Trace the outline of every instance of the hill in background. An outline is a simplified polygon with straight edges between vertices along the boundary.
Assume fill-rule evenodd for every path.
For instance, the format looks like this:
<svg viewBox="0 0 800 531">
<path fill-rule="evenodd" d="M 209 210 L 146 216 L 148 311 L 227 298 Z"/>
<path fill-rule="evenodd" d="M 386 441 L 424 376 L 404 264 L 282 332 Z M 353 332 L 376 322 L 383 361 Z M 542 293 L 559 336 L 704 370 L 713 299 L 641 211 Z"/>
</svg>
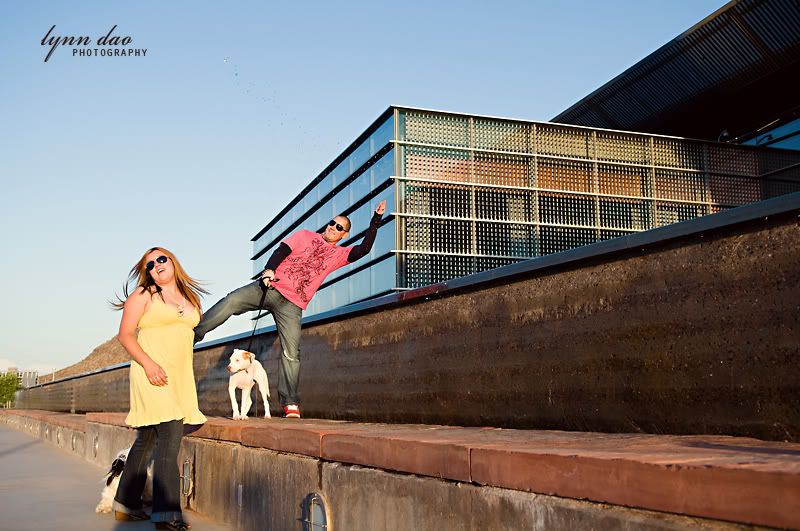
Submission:
<svg viewBox="0 0 800 531">
<path fill-rule="evenodd" d="M 52 378 L 56 380 L 86 372 L 96 370 L 111 365 L 123 362 L 129 361 L 130 357 L 115 336 L 114 337 L 96 347 L 89 355 L 79 362 L 68 367 L 55 372 L 54 377 L 52 374 L 40 375 L 40 383 L 43 383 L 42 378 L 49 382 Z"/>
</svg>

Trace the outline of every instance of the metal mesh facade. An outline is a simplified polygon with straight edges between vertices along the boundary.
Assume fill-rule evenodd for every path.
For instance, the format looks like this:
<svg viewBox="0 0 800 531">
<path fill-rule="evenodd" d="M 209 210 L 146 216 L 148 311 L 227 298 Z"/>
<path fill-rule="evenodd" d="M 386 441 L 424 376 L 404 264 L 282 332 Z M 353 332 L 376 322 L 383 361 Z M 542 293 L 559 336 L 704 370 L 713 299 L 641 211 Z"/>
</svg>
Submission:
<svg viewBox="0 0 800 531">
<path fill-rule="evenodd" d="M 401 108 L 398 112 L 398 267 L 400 288 L 414 288 L 519 261 L 698 217 L 800 189 L 799 153 L 604 130 L 599 130 L 548 123 L 521 122 Z"/>
<path fill-rule="evenodd" d="M 358 244 L 379 199 L 388 199 L 387 214 L 370 255 L 331 274 L 304 313 L 312 315 L 396 290 L 410 289 L 696 217 L 791 192 L 800 191 L 800 152 L 750 147 L 564 125 L 506 120 L 404 108 L 390 108 L 254 238 L 254 274 L 259 273 L 274 249 L 287 235 L 302 228 L 319 231 L 337 214 L 349 215 L 353 226 L 352 237 L 342 245 Z"/>
</svg>

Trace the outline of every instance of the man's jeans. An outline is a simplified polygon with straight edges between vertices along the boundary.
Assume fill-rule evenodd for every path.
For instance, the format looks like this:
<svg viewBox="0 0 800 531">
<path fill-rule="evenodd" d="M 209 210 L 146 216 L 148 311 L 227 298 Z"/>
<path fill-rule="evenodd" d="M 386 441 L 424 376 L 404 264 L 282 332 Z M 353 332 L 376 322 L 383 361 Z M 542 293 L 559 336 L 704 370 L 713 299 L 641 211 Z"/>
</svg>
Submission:
<svg viewBox="0 0 800 531">
<path fill-rule="evenodd" d="M 153 475 L 153 502 L 151 520 L 155 522 L 168 522 L 182 519 L 180 500 L 179 472 L 177 461 L 183 430 L 183 420 L 175 420 L 154 425 L 137 428 L 137 437 L 128 455 L 113 504 L 113 510 L 130 514 L 142 511 L 142 495 L 147 477 L 146 469 L 151 454 L 155 445 Z"/>
<path fill-rule="evenodd" d="M 300 404 L 297 392 L 300 367 L 300 353 L 299 346 L 301 327 L 302 309 L 288 300 L 274 288 L 269 288 L 265 296 L 262 310 L 271 310 L 281 342 L 282 351 L 278 382 L 278 392 L 281 405 Z M 257 310 L 263 293 L 261 281 L 259 280 L 231 292 L 204 313 L 201 321 L 195 329 L 195 343 L 201 341 L 205 334 L 219 326 L 231 316 Z"/>
</svg>

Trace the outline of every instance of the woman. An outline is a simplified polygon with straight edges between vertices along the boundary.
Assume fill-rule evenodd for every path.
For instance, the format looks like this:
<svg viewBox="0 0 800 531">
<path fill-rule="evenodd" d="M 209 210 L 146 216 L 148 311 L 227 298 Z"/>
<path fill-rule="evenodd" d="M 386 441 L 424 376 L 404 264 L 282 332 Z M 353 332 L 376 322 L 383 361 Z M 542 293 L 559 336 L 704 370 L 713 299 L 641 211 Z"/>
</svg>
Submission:
<svg viewBox="0 0 800 531">
<path fill-rule="evenodd" d="M 203 424 L 207 418 L 199 411 L 193 371 L 193 329 L 200 320 L 200 293 L 206 293 L 195 280 L 188 276 L 172 253 L 159 246 L 148 250 L 131 270 L 128 281 L 137 285 L 130 296 L 125 286 L 126 300 L 113 305 L 123 310 L 118 339 L 132 358 L 130 370 L 130 410 L 125 423 L 137 429 L 137 437 L 129 453 L 113 504 L 116 520 L 145 520 L 149 518 L 142 510 L 142 494 L 146 479 L 146 469 L 150 454 L 154 451 L 153 492 L 153 510 L 150 518 L 158 529 L 184 530 L 190 528 L 182 519 L 177 458 L 183 431 L 183 424 Z"/>
</svg>

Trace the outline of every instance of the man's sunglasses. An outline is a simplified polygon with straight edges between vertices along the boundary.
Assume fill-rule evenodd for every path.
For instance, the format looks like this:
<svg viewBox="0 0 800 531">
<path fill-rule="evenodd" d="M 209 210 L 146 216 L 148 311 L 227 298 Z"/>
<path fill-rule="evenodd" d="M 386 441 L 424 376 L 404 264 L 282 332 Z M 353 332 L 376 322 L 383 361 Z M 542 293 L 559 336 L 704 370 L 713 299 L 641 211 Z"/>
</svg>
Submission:
<svg viewBox="0 0 800 531">
<path fill-rule="evenodd" d="M 149 272 L 155 267 L 155 263 L 163 264 L 167 262 L 168 258 L 166 256 L 162 255 L 155 259 L 155 261 L 150 261 L 146 263 L 145 267 L 147 272 Z"/>
<path fill-rule="evenodd" d="M 335 220 L 331 220 L 330 222 L 329 220 L 328 226 L 335 227 L 338 231 L 343 232 L 345 232 L 345 228 L 340 224 L 336 223 Z"/>
</svg>

